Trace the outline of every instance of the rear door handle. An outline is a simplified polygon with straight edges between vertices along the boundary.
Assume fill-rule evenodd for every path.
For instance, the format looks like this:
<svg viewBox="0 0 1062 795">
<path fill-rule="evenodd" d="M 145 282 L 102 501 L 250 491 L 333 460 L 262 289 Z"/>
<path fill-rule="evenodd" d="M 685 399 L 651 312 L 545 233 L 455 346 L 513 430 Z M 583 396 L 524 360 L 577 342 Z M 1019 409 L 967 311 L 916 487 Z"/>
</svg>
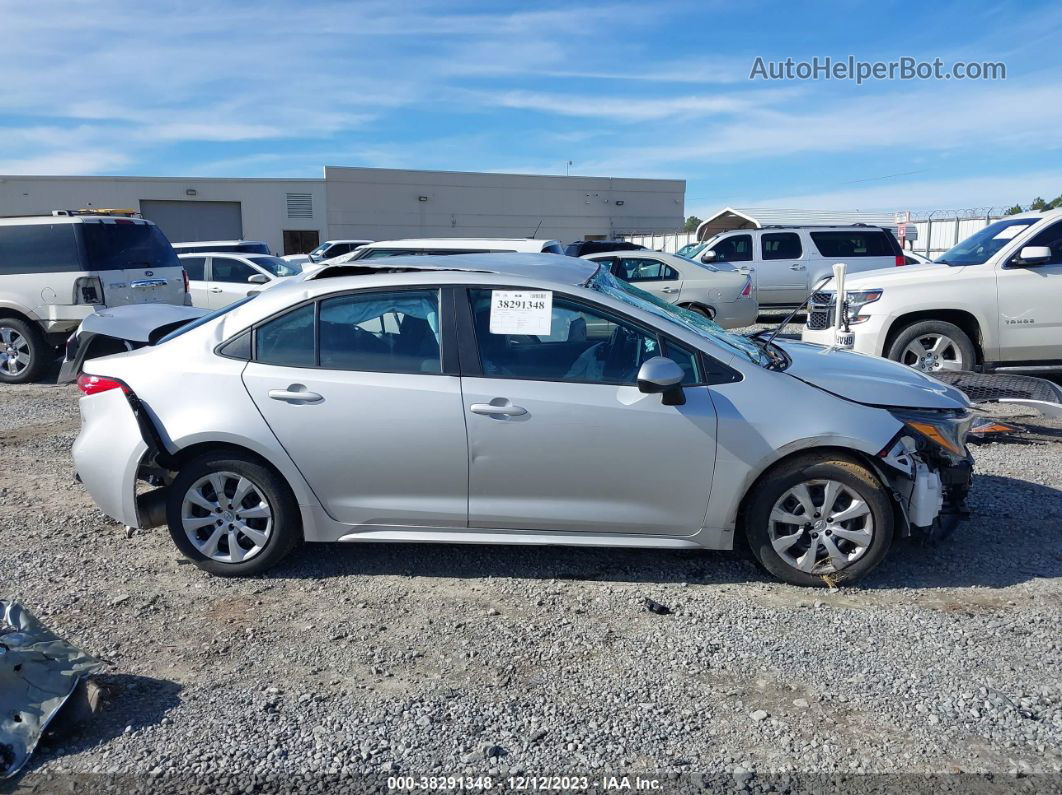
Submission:
<svg viewBox="0 0 1062 795">
<path fill-rule="evenodd" d="M 275 400 L 293 403 L 314 403 L 323 401 L 323 396 L 317 393 L 303 390 L 290 390 L 274 389 L 268 391 L 268 397 Z"/>
<path fill-rule="evenodd" d="M 519 416 L 526 415 L 527 411 L 525 408 L 513 405 L 495 405 L 488 403 L 475 403 L 470 406 L 470 410 L 474 413 L 487 416 Z"/>
<path fill-rule="evenodd" d="M 212 287 L 211 289 L 210 287 L 210 292 L 215 293 L 219 293 L 223 292 L 222 288 L 216 287 Z"/>
<path fill-rule="evenodd" d="M 790 269 L 795 270 L 793 271 L 805 270 L 805 266 L 799 263 L 795 263 L 790 266 Z"/>
<path fill-rule="evenodd" d="M 680 288 L 674 287 L 664 287 L 661 291 L 665 293 L 674 293 L 679 292 Z"/>
</svg>

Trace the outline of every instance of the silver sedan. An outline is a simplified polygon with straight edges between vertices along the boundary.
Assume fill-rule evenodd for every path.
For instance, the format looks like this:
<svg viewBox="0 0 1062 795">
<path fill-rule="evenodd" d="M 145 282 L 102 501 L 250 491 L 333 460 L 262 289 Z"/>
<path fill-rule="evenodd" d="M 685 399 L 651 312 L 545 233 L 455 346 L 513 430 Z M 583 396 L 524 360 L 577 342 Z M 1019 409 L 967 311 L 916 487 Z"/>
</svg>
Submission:
<svg viewBox="0 0 1062 795">
<path fill-rule="evenodd" d="M 743 328 L 756 322 L 758 306 L 753 278 L 750 273 L 736 270 L 731 266 L 704 264 L 671 254 L 652 251 L 617 251 L 585 255 L 585 259 L 608 266 L 614 276 L 669 303 L 703 315 L 725 328 Z"/>
<path fill-rule="evenodd" d="M 935 533 L 961 514 L 971 467 L 963 442 L 970 413 L 962 393 L 897 363 L 797 342 L 741 337 L 616 279 L 605 265 L 552 255 L 493 254 L 398 258 L 324 268 L 187 323 L 151 345 L 85 362 L 80 376 L 82 427 L 73 450 L 78 476 L 104 512 L 131 527 L 167 524 L 176 546 L 201 568 L 218 575 L 253 575 L 275 565 L 301 542 L 434 542 L 732 549 L 742 537 L 765 569 L 792 584 L 815 585 L 860 577 L 882 560 L 895 536 Z"/>
</svg>

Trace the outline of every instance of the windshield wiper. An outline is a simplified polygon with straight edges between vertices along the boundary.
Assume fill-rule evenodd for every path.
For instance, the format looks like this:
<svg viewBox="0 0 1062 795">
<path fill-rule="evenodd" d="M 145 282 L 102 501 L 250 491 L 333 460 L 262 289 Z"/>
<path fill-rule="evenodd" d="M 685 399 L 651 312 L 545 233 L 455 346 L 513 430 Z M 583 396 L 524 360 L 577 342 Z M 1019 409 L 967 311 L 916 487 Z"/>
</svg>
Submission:
<svg viewBox="0 0 1062 795">
<path fill-rule="evenodd" d="M 764 329 L 747 336 L 755 341 L 762 344 L 763 349 L 772 359 L 772 364 L 768 369 L 777 369 L 775 365 L 787 363 L 788 358 L 783 353 L 772 350 L 771 346 L 778 335 L 791 321 L 811 300 L 816 293 L 829 282 L 832 277 L 828 276 L 822 279 L 806 296 L 797 307 L 792 310 L 770 333 Z"/>
</svg>

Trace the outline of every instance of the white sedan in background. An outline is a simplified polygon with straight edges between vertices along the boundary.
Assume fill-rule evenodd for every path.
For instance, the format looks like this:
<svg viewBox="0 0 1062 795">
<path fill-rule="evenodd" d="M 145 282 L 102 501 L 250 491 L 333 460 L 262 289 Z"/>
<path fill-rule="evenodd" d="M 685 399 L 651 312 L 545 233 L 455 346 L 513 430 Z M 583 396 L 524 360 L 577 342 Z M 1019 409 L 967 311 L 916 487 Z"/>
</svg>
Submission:
<svg viewBox="0 0 1062 795">
<path fill-rule="evenodd" d="M 753 280 L 750 274 L 725 265 L 704 264 L 671 254 L 647 250 L 606 252 L 584 255 L 584 259 L 599 263 L 607 263 L 612 275 L 667 302 L 695 312 L 711 319 L 724 328 L 740 328 L 756 323 L 759 308 Z"/>
<path fill-rule="evenodd" d="M 299 265 L 271 255 L 206 252 L 208 253 L 183 254 L 178 257 L 188 275 L 192 306 L 215 309 L 223 307 L 282 278 L 297 275 L 303 271 Z"/>
</svg>

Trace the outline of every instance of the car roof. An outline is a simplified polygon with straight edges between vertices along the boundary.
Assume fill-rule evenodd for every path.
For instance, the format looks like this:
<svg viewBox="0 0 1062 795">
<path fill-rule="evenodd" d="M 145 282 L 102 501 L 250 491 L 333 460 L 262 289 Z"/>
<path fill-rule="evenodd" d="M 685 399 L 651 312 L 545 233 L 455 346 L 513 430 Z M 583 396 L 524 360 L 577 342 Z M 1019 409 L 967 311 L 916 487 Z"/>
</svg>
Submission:
<svg viewBox="0 0 1062 795">
<path fill-rule="evenodd" d="M 248 243 L 266 245 L 265 241 L 242 239 L 233 239 L 229 240 L 190 241 L 184 241 L 170 244 L 175 248 L 186 246 L 199 246 L 221 244 L 225 245 L 244 244 Z"/>
<path fill-rule="evenodd" d="M 353 261 L 322 267 L 304 277 L 306 281 L 361 276 L 394 272 L 438 272 L 495 273 L 557 282 L 566 285 L 582 285 L 599 267 L 577 258 L 544 253 L 494 252 L 444 255 L 413 255 Z"/>
<path fill-rule="evenodd" d="M 366 249 L 389 248 L 405 249 L 424 248 L 446 249 L 453 248 L 465 248 L 473 246 L 489 246 L 508 245 L 534 252 L 540 252 L 543 246 L 554 243 L 559 243 L 559 241 L 550 239 L 522 238 L 438 238 L 436 239 L 401 239 L 371 242 L 362 247 Z"/>
<path fill-rule="evenodd" d="M 95 223 L 99 222 L 116 223 L 120 220 L 122 224 L 132 223 L 134 224 L 155 225 L 152 221 L 142 218 L 134 218 L 125 216 L 80 214 L 82 215 L 45 215 L 0 217 L 0 225 L 31 225 L 77 223 Z"/>
<path fill-rule="evenodd" d="M 505 286 L 506 277 L 516 277 L 531 289 L 571 288 L 583 286 L 601 265 L 582 259 L 553 254 L 505 252 L 424 256 L 400 256 L 328 266 L 311 272 L 278 280 L 278 284 L 258 293 L 254 300 L 233 309 L 222 324 L 226 335 L 253 324 L 265 317 L 284 310 L 300 301 L 352 289 L 386 287 L 414 287 L 419 284 L 436 285 L 447 283 L 485 283 Z"/>
</svg>

